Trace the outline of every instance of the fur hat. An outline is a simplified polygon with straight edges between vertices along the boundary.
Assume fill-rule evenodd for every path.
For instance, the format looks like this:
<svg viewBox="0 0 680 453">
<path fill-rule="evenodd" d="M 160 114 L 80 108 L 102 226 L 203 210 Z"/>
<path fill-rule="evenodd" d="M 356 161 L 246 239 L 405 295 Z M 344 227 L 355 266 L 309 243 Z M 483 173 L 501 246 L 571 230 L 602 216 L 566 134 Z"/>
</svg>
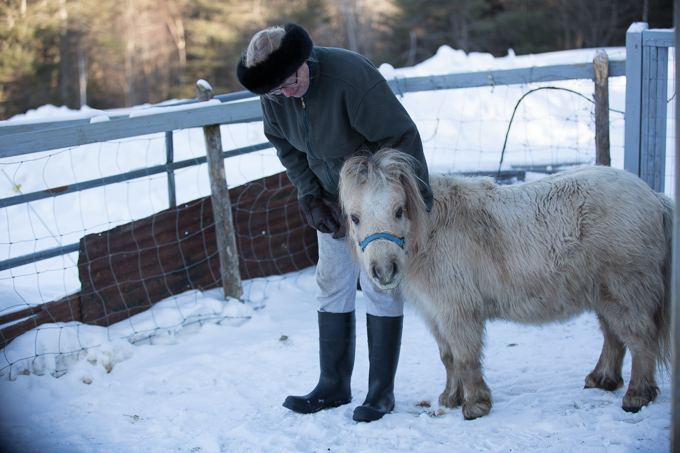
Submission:
<svg viewBox="0 0 680 453">
<path fill-rule="evenodd" d="M 251 67 L 247 67 L 245 63 L 246 57 L 244 52 L 237 66 L 237 77 L 239 81 L 247 90 L 260 95 L 265 94 L 283 84 L 312 54 L 313 43 L 307 32 L 297 24 L 290 23 L 284 26 L 285 33 L 283 37 L 279 48 L 272 52 L 267 59 Z"/>
</svg>

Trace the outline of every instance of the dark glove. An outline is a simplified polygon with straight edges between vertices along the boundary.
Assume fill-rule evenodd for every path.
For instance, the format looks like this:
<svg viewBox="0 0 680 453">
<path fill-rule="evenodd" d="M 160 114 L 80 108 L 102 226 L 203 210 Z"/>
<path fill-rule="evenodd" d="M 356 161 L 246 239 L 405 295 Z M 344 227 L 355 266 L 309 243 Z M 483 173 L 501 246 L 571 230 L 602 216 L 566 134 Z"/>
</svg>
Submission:
<svg viewBox="0 0 680 453">
<path fill-rule="evenodd" d="M 335 202 L 330 205 L 329 206 L 334 217 L 339 226 L 337 230 L 333 235 L 333 239 L 340 239 L 346 236 L 346 217 L 339 202 Z"/>
<path fill-rule="evenodd" d="M 303 199 L 299 200 L 300 206 L 306 217 L 307 222 L 310 226 L 323 233 L 333 233 L 337 232 L 339 228 L 339 224 L 330 208 L 326 205 L 322 199 L 314 197 L 313 195 L 306 195 Z"/>
</svg>

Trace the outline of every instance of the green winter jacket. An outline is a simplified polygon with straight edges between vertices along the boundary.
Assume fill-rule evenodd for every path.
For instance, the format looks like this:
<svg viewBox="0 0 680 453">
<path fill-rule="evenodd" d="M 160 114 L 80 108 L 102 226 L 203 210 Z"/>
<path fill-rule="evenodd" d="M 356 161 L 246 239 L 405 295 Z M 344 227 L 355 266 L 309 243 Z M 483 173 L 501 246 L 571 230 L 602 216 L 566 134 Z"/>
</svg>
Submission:
<svg viewBox="0 0 680 453">
<path fill-rule="evenodd" d="M 345 160 L 359 152 L 374 152 L 381 148 L 389 147 L 401 150 L 415 157 L 420 164 L 416 172 L 421 181 L 421 192 L 429 211 L 432 205 L 432 193 L 429 183 L 429 177 L 420 137 L 416 126 L 383 77 L 368 59 L 356 53 L 342 49 L 315 47 L 310 67 L 311 83 L 309 90 L 303 98 L 287 98 L 283 96 L 261 96 L 265 135 L 275 147 L 279 158 L 286 169 L 289 178 L 297 188 L 300 200 L 309 194 L 333 202 L 338 200 L 339 173 Z"/>
</svg>

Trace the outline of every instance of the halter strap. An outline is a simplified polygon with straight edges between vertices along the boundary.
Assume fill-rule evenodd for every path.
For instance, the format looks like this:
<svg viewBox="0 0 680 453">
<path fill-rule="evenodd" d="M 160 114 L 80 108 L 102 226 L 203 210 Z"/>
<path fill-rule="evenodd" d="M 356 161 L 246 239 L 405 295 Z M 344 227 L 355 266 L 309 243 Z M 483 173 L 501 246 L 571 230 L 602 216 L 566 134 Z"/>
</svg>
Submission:
<svg viewBox="0 0 680 453">
<path fill-rule="evenodd" d="M 363 241 L 358 241 L 358 245 L 360 246 L 363 253 L 368 244 L 375 240 L 380 239 L 386 239 L 391 241 L 395 243 L 408 255 L 408 251 L 405 248 L 405 237 L 398 238 L 388 233 L 376 233 L 369 236 Z"/>
</svg>

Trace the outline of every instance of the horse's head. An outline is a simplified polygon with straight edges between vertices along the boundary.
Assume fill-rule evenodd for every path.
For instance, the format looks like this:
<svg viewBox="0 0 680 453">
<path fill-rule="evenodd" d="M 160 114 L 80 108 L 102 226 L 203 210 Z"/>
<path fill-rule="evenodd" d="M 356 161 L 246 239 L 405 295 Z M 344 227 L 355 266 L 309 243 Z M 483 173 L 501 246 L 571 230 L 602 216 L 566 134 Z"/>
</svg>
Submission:
<svg viewBox="0 0 680 453">
<path fill-rule="evenodd" d="M 392 149 L 384 149 L 372 155 L 352 157 L 346 161 L 341 172 L 340 197 L 344 211 L 349 221 L 349 239 L 352 245 L 353 255 L 374 282 L 382 289 L 392 289 L 398 286 L 408 263 L 408 254 L 417 252 L 419 224 L 424 208 L 424 203 L 420 194 L 417 178 L 413 170 L 415 162 L 408 154 Z"/>
</svg>

